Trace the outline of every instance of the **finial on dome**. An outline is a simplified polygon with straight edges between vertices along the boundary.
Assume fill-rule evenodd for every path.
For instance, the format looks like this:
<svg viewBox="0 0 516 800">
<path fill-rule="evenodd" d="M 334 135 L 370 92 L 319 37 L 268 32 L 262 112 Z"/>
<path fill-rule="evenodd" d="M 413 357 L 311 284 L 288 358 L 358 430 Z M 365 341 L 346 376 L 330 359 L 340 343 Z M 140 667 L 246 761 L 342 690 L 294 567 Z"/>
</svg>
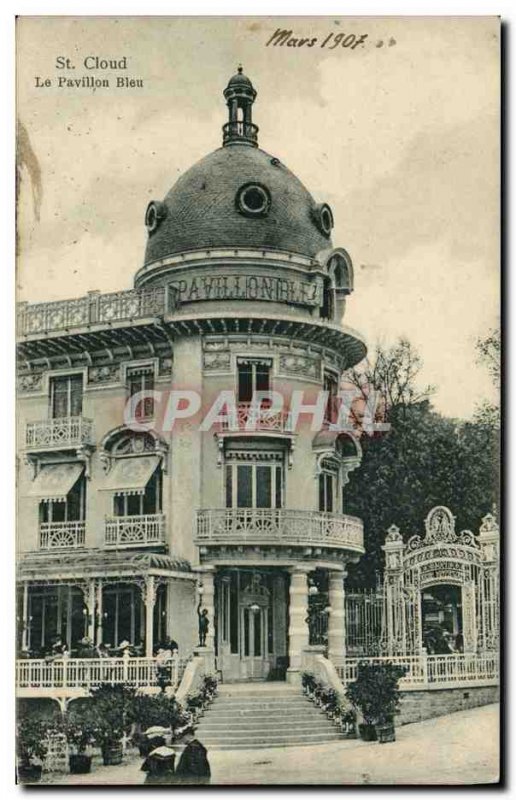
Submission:
<svg viewBox="0 0 516 800">
<path fill-rule="evenodd" d="M 257 147 L 257 141 L 258 127 L 252 123 L 252 106 L 257 94 L 249 78 L 243 74 L 243 67 L 239 64 L 236 73 L 230 80 L 224 92 L 224 96 L 229 110 L 229 120 L 223 127 L 223 145 L 242 144 Z"/>
</svg>

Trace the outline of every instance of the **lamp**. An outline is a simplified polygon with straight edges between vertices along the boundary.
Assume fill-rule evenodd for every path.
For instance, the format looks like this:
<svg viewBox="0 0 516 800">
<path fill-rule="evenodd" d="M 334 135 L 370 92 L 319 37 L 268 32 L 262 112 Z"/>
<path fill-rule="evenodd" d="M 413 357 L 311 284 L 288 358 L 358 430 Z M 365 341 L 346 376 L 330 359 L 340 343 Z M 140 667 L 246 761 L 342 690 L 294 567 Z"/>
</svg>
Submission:
<svg viewBox="0 0 516 800">
<path fill-rule="evenodd" d="M 260 611 L 260 607 L 258 604 L 254 603 L 249 606 L 249 610 L 253 612 L 254 613 L 256 613 Z"/>
</svg>

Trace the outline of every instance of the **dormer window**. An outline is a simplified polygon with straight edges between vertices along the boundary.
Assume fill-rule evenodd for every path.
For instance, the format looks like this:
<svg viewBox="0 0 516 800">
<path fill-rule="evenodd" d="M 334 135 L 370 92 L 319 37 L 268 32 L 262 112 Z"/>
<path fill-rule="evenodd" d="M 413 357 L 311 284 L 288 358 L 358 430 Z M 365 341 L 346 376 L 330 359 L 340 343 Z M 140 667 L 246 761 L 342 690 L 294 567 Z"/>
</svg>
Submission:
<svg viewBox="0 0 516 800">
<path fill-rule="evenodd" d="M 238 403 L 251 403 L 253 396 L 257 392 L 269 392 L 271 388 L 271 379 L 272 361 L 265 359 L 237 359 L 238 394 Z"/>
</svg>

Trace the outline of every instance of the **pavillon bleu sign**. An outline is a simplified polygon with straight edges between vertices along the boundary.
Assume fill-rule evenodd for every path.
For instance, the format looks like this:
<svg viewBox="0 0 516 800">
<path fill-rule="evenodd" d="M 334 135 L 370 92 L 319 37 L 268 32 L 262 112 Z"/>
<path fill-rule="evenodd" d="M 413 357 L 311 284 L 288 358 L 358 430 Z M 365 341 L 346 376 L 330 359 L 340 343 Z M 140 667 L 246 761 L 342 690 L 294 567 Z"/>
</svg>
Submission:
<svg viewBox="0 0 516 800">
<path fill-rule="evenodd" d="M 274 276 L 263 276 L 235 274 L 224 274 L 187 278 L 175 281 L 170 284 L 177 292 L 177 298 L 179 302 L 190 302 L 212 300 L 252 300 L 276 302 L 315 307 L 321 305 L 321 284 L 317 281 L 307 281 L 286 279 Z"/>
</svg>

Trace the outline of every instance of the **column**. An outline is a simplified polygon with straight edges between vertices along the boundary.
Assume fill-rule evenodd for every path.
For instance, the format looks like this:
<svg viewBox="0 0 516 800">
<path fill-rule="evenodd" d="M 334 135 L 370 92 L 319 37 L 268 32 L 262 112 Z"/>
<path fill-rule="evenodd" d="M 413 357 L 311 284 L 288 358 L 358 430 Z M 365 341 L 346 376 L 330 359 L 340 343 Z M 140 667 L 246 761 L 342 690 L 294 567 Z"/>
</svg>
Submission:
<svg viewBox="0 0 516 800">
<path fill-rule="evenodd" d="M 96 589 L 97 599 L 96 607 L 97 607 L 96 644 L 101 644 L 103 639 L 103 584 L 102 579 L 99 579 Z"/>
<path fill-rule="evenodd" d="M 95 581 L 92 579 L 87 582 L 86 589 L 84 593 L 84 601 L 87 611 L 86 625 L 85 634 L 91 643 L 95 644 Z"/>
<path fill-rule="evenodd" d="M 147 658 L 152 658 L 154 646 L 153 638 L 154 608 L 156 596 L 155 583 L 154 575 L 148 575 L 145 579 L 144 601 L 146 610 L 145 617 L 146 632 L 145 639 L 145 654 Z"/>
<path fill-rule="evenodd" d="M 309 567 L 300 566 L 292 569 L 291 574 L 289 596 L 289 667 L 287 671 L 287 681 L 296 683 L 300 677 L 304 649 L 308 647 L 309 641 L 309 632 L 306 620 L 308 612 L 308 576 Z"/>
<path fill-rule="evenodd" d="M 23 587 L 22 615 L 22 635 L 21 644 L 22 650 L 27 650 L 28 648 L 28 582 L 24 582 Z"/>
<path fill-rule="evenodd" d="M 345 572 L 338 570 L 330 570 L 328 575 L 329 593 L 329 601 L 330 611 L 328 623 L 328 654 L 329 658 L 335 666 L 340 666 L 344 664 L 346 644 L 345 627 L 345 601 L 344 584 Z"/>
</svg>

